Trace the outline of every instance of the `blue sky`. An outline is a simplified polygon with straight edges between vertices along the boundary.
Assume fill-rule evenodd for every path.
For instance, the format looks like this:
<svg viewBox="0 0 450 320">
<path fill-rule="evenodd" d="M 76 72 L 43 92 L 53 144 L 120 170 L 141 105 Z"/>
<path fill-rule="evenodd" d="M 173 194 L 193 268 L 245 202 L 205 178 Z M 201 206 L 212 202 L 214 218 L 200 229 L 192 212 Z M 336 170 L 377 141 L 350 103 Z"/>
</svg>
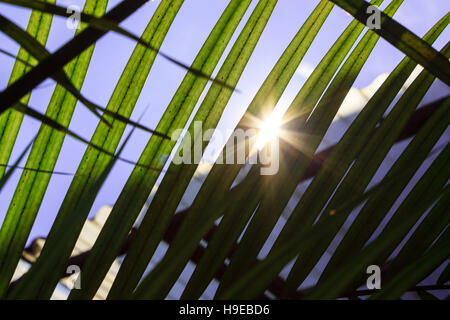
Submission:
<svg viewBox="0 0 450 320">
<path fill-rule="evenodd" d="M 219 126 L 223 129 L 232 128 L 236 123 L 277 60 L 319 0 L 279 0 L 274 12 L 238 85 L 241 92 L 233 95 Z M 161 50 L 188 64 L 192 62 L 207 36 L 227 4 L 227 0 L 186 0 L 167 35 Z M 98 41 L 82 92 L 98 104 L 106 105 L 117 81 L 136 43 L 115 34 L 109 34 Z M 184 76 L 184 70 L 162 59 L 157 57 L 132 116 L 135 121 L 148 105 L 148 110 L 141 123 L 149 127 L 156 127 L 157 123 Z M 352 19 L 339 8 L 335 8 L 323 27 L 282 98 L 278 107 L 282 108 L 290 103 L 302 85 L 308 73 L 320 60 L 331 45 Z M 433 24 L 450 10 L 450 2 L 446 0 L 406 0 L 394 18 L 422 37 Z M 45 236 L 49 230 L 71 181 L 71 177 L 54 175 L 51 181 L 30 237 Z M 367 87 L 378 75 L 391 71 L 404 55 L 381 39 L 354 85 L 358 88 Z M 118 163 L 100 192 L 91 211 L 91 217 L 102 205 L 114 203 L 133 167 L 124 163 Z M 86 146 L 67 137 L 56 166 L 56 171 L 75 172 Z M 97 126 L 97 119 L 79 103 L 69 128 L 89 139 Z M 141 34 L 160 1 L 154 1 L 147 4 L 121 25 L 136 34 Z M 48 51 L 54 51 L 73 36 L 73 31 L 68 29 L 63 18 L 54 18 L 47 45 Z M 13 161 L 38 131 L 40 123 L 25 117 L 11 160 Z M 32 94 L 30 105 L 44 112 L 54 88 L 53 81 L 47 80 L 44 85 Z M 136 131 L 124 152 L 124 157 L 137 160 L 149 137 L 147 133 Z M 0 4 L 0 12 L 25 28 L 31 11 Z M 21 172 L 16 172 L 0 195 L 0 222 L 3 219 Z M 0 55 L 2 70 L 0 74 L 0 88 L 5 88 L 13 65 L 13 59 Z M 19 47 L 5 36 L 0 35 L 0 47 L 15 54 Z M 225 57 L 256 3 L 254 0 L 223 57 Z M 447 29 L 436 43 L 435 48 L 440 49 L 449 39 L 450 33 Z M 56 2 L 63 6 L 76 5 L 83 6 L 83 0 L 65 0 Z M 448 87 L 437 84 L 443 93 L 449 94 Z M 108 9 L 117 4 L 120 0 L 109 0 Z"/>
</svg>

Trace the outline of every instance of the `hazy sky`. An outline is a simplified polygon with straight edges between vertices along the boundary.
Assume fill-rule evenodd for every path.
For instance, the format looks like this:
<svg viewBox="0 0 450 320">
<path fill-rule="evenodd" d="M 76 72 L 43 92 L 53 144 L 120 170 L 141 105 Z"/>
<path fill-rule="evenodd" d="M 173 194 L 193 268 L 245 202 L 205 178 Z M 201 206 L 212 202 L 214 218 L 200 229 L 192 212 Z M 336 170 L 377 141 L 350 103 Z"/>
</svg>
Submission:
<svg viewBox="0 0 450 320">
<path fill-rule="evenodd" d="M 319 0 L 279 0 L 271 18 L 238 85 L 241 92 L 233 95 L 220 125 L 221 128 L 231 128 L 238 121 L 256 92 L 288 44 Z M 192 62 L 198 51 L 227 4 L 227 0 L 186 0 L 167 35 L 161 50 L 188 64 Z M 98 41 L 82 92 L 96 103 L 105 106 L 135 45 L 132 41 L 114 34 L 109 34 Z M 156 59 L 131 119 L 136 120 L 146 106 L 150 107 L 141 123 L 151 128 L 155 126 L 184 76 L 184 70 L 160 58 Z M 350 17 L 339 8 L 334 8 L 279 103 L 280 107 L 288 105 L 296 94 L 307 76 L 350 21 Z M 450 9 L 450 0 L 406 0 L 394 17 L 421 37 Z M 51 181 L 30 237 L 45 236 L 49 230 L 71 181 L 71 177 L 54 175 Z M 404 55 L 381 39 L 354 85 L 359 88 L 367 87 L 378 75 L 391 71 Z M 103 204 L 114 204 L 133 166 L 118 162 L 99 194 L 91 211 L 91 217 Z M 55 171 L 75 172 L 86 146 L 68 137 L 64 143 Z M 85 137 L 90 138 L 97 124 L 97 118 L 78 103 L 70 128 Z M 143 31 L 160 1 L 148 3 L 123 23 L 124 27 L 138 35 Z M 48 50 L 52 52 L 73 36 L 73 31 L 68 29 L 63 18 L 54 18 L 47 46 Z M 25 117 L 10 163 L 16 158 L 38 131 L 40 123 Z M 44 112 L 54 88 L 53 81 L 47 80 L 42 87 L 34 91 L 29 104 Z M 146 133 L 137 130 L 123 153 L 125 158 L 137 160 L 149 137 Z M 21 173 L 19 170 L 11 179 L 0 195 L 0 221 L 2 221 Z M 0 5 L 0 12 L 25 28 L 31 11 L 16 8 L 8 5 Z M 10 58 L 0 55 L 0 89 L 6 87 L 13 64 Z M 0 47 L 15 54 L 18 50 L 18 46 L 0 33 Z M 226 55 L 257 2 L 253 1 L 226 51 Z M 435 48 L 440 49 L 449 39 L 450 33 L 447 29 L 436 43 Z M 73 4 L 83 6 L 84 0 L 63 0 L 56 3 L 66 6 Z M 109 0 L 108 9 L 117 4 L 120 0 Z M 448 88 L 441 84 L 442 94 L 448 94 Z"/>
</svg>

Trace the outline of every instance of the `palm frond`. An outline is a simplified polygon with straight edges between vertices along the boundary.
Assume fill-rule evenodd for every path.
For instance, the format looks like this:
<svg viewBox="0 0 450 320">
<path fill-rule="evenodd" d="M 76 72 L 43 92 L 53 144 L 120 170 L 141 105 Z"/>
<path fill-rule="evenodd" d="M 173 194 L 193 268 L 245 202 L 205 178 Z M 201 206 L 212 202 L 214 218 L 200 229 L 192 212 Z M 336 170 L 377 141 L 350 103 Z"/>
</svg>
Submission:
<svg viewBox="0 0 450 320">
<path fill-rule="evenodd" d="M 0 231 L 0 297 L 8 299 L 49 299 L 66 273 L 67 266 L 75 264 L 81 268 L 81 289 L 73 288 L 67 296 L 71 300 L 97 298 L 99 292 L 108 299 L 163 299 L 168 297 L 189 268 L 194 271 L 178 290 L 182 299 L 201 299 L 214 281 L 214 299 L 266 299 L 271 297 L 297 299 L 401 299 L 406 292 L 414 292 L 419 300 L 435 300 L 449 288 L 449 210 L 450 147 L 447 134 L 450 123 L 450 97 L 441 98 L 421 108 L 437 79 L 441 85 L 450 85 L 449 42 L 439 52 L 433 46 L 444 37 L 450 18 L 447 12 L 421 39 L 393 18 L 404 0 L 320 0 L 280 55 L 248 104 L 240 109 L 243 114 L 209 171 L 199 179 L 197 173 L 203 169 L 198 151 L 217 146 L 205 137 L 205 132 L 217 134 L 233 97 L 243 93 L 235 89 L 242 81 L 267 30 L 279 16 L 278 0 L 230 0 L 222 9 L 190 66 L 165 52 L 166 36 L 182 18 L 189 3 L 181 0 L 160 1 L 140 38 L 120 24 L 148 2 L 144 0 L 124 0 L 107 12 L 108 0 L 86 0 L 75 36 L 52 53 L 46 44 L 53 16 L 68 17 L 67 9 L 51 0 L 0 0 L 1 4 L 32 10 L 26 31 L 14 18 L 0 14 L 0 31 L 21 48 L 17 54 L 5 47 L 0 52 L 15 60 L 7 86 L 0 94 L 0 190 L 3 196 L 13 191 Z M 82 93 L 97 41 L 110 32 L 133 41 L 135 46 L 105 108 L 93 102 Z M 381 38 L 406 56 L 367 98 L 363 106 L 348 121 L 341 137 L 323 149 L 348 98 Z M 297 70 L 313 52 L 322 32 L 326 32 L 335 9 L 349 12 L 351 21 L 321 55 L 321 60 L 293 95 L 282 116 L 278 145 L 266 145 L 255 151 L 254 141 L 262 135 L 259 126 L 269 115 L 278 113 L 294 82 Z M 131 119 L 141 94 L 157 59 L 182 68 L 184 76 L 154 129 Z M 84 240 L 83 227 L 103 187 L 108 188 L 118 161 L 131 164 L 130 173 L 95 240 L 90 239 L 90 250 L 77 252 L 78 241 Z M 25 248 L 42 206 L 49 195 L 53 177 L 61 174 L 72 180 L 41 250 Z M 85 149 L 76 171 L 56 168 L 64 156 L 63 144 L 67 135 L 82 143 Z M 73 127 L 72 120 L 78 100 L 94 114 L 97 127 L 90 139 Z M 57 83 L 45 111 L 30 106 L 31 93 L 47 78 Z M 137 162 L 123 155 L 136 128 L 148 135 Z M 364 290 L 368 266 L 380 266 L 383 285 L 381 290 Z M 21 145 L 24 115 L 40 123 L 40 129 L 32 140 Z M 279 167 L 270 175 L 263 174 L 268 164 L 252 162 L 263 152 L 278 153 Z M 368 26 L 371 9 L 383 5 L 379 29 Z M 12 282 L 17 266 L 24 259 L 32 264 L 27 272 Z M 241 145 L 235 143 L 235 134 L 250 129 L 257 135 L 246 136 Z M 187 209 L 177 213 L 187 194 L 193 197 Z M 109 278 L 112 265 L 120 267 L 112 282 Z M 159 249 L 164 241 L 169 246 L 162 254 Z M 188 163 L 173 161 L 180 154 Z M 128 125 L 133 129 L 123 136 Z"/>
</svg>

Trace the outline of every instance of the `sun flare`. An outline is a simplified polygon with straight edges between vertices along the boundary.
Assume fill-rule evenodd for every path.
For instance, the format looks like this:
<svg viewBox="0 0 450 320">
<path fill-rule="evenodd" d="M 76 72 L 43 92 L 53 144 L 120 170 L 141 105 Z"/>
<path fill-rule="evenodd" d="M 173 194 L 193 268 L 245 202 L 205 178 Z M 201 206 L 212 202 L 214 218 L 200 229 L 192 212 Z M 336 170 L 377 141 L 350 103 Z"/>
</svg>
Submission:
<svg viewBox="0 0 450 320">
<path fill-rule="evenodd" d="M 273 113 L 259 124 L 257 139 L 256 138 L 255 147 L 260 150 L 268 143 L 272 141 L 278 137 L 280 133 L 281 122 L 280 118 Z"/>
</svg>

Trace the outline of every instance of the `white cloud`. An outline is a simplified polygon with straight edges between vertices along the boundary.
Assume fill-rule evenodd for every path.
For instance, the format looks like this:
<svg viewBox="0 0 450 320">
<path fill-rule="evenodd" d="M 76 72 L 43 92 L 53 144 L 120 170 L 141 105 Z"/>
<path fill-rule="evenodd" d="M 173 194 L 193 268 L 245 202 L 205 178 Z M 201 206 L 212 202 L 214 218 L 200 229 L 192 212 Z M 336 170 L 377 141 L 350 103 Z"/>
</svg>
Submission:
<svg viewBox="0 0 450 320">
<path fill-rule="evenodd" d="M 314 67 L 307 63 L 302 63 L 298 68 L 296 72 L 297 74 L 306 79 L 311 75 L 314 70 Z"/>
</svg>

